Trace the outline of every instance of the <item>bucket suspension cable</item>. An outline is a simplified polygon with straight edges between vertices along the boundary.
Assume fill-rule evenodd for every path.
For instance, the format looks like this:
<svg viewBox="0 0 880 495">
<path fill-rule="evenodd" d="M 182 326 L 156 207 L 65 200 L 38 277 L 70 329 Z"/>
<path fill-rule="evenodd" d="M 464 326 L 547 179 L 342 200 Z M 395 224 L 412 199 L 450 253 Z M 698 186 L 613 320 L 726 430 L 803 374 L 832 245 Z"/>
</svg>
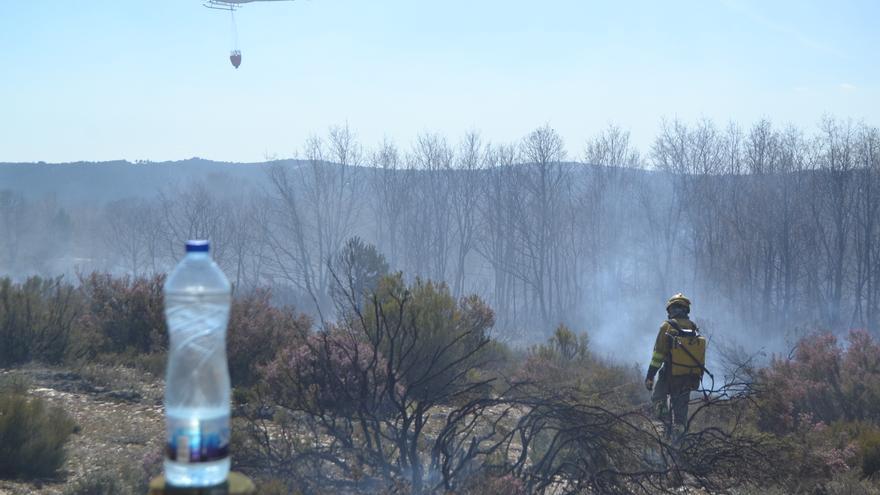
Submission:
<svg viewBox="0 0 880 495">
<path fill-rule="evenodd" d="M 237 25 L 235 17 L 235 11 L 230 9 L 230 21 L 231 19 L 230 29 L 232 45 L 232 51 L 237 51 L 239 50 L 238 46 L 238 42 Z"/>
<path fill-rule="evenodd" d="M 238 44 L 237 25 L 235 19 L 235 14 L 234 9 L 230 9 L 231 21 L 231 28 L 232 48 L 230 54 L 230 61 L 236 69 L 240 66 L 242 57 L 241 58 L 241 53 L 238 48 Z"/>
</svg>

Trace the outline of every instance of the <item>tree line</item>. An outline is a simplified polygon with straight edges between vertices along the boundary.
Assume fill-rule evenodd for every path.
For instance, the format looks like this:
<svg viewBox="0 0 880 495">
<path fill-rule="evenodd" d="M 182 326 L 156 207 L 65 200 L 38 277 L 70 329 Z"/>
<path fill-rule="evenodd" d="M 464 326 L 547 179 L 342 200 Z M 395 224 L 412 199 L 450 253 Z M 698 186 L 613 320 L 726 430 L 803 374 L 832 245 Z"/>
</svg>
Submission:
<svg viewBox="0 0 880 495">
<path fill-rule="evenodd" d="M 62 246 L 71 266 L 143 275 L 165 271 L 178 259 L 183 240 L 203 236 L 213 241 L 214 255 L 240 292 L 270 285 L 276 297 L 295 304 L 322 321 L 336 317 L 331 295 L 342 247 L 354 237 L 375 246 L 393 271 L 401 270 L 407 277 L 446 282 L 455 298 L 476 292 L 496 310 L 497 331 L 513 341 L 542 339 L 561 321 L 585 329 L 654 324 L 669 293 L 683 291 L 692 295 L 708 327 L 723 329 L 745 325 L 756 334 L 781 334 L 800 328 L 866 328 L 875 333 L 880 323 L 880 227 L 880 132 L 876 127 L 828 117 L 810 131 L 762 120 L 746 128 L 733 123 L 664 121 L 649 151 L 637 151 L 627 131 L 612 125 L 571 152 L 553 127 L 541 126 L 513 144 L 494 144 L 472 131 L 455 141 L 438 134 L 423 133 L 406 150 L 390 140 L 366 150 L 349 127 L 335 127 L 306 141 L 298 160 L 269 162 L 262 182 L 244 187 L 222 177 L 208 177 L 133 199 L 98 205 L 57 206 L 48 201 L 28 203 L 18 191 L 0 192 L 0 266 L 15 267 L 28 252 L 26 232 L 42 221 L 56 239 L 42 250 Z"/>
</svg>

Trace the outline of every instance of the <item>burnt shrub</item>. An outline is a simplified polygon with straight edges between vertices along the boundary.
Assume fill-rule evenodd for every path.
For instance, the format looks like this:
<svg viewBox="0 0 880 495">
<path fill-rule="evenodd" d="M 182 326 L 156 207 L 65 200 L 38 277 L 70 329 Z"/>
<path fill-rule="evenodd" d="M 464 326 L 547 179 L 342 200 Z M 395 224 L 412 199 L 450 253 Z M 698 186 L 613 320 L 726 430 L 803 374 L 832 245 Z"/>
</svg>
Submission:
<svg viewBox="0 0 880 495">
<path fill-rule="evenodd" d="M 0 476 L 19 477 L 30 477 L 51 476 L 61 467 L 65 459 L 64 445 L 74 429 L 74 421 L 61 409 L 50 407 L 41 399 L 28 397 L 15 390 L 0 391 Z"/>
<path fill-rule="evenodd" d="M 305 492 L 386 493 L 388 487 L 399 487 L 402 492 L 433 493 L 443 486 L 447 492 L 456 493 L 484 452 L 464 445 L 476 442 L 472 426 L 494 402 L 489 396 L 488 380 L 475 372 L 486 366 L 488 333 L 495 320 L 491 309 L 475 296 L 454 299 L 445 285 L 419 280 L 407 285 L 400 274 L 384 277 L 362 305 L 352 296 L 340 322 L 308 337 L 298 344 L 286 347 L 268 364 L 260 368 L 263 380 L 253 388 L 251 405 L 241 408 L 245 434 L 239 466 L 296 483 Z M 451 421 L 445 421 L 453 404 L 458 412 Z M 272 425 L 265 420 L 271 413 Z"/>
<path fill-rule="evenodd" d="M 62 360 L 68 345 L 73 325 L 79 309 L 76 291 L 71 285 L 63 282 L 61 278 L 49 279 L 32 277 L 21 283 L 14 283 L 8 278 L 0 278 L 0 351 L 0 366 L 10 366 L 34 360 L 56 363 Z"/>
<path fill-rule="evenodd" d="M 290 307 L 275 308 L 271 303 L 271 293 L 266 290 L 259 290 L 232 301 L 227 343 L 230 374 L 233 384 L 237 386 L 250 386 L 258 379 L 260 367 L 269 363 L 280 349 L 291 347 L 304 341 L 311 326 L 311 321 L 306 315 L 298 314 Z"/>
</svg>

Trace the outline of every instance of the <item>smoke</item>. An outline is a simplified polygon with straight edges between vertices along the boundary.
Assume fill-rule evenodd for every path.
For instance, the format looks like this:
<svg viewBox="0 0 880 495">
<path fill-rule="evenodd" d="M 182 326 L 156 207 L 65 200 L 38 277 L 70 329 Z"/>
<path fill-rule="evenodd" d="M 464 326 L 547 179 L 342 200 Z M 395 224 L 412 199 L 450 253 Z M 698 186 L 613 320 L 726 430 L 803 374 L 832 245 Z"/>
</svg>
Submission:
<svg viewBox="0 0 880 495">
<path fill-rule="evenodd" d="M 596 163 L 569 162 L 560 136 L 548 125 L 537 129 L 514 146 L 490 146 L 472 131 L 456 147 L 439 135 L 423 135 L 406 154 L 386 142 L 375 156 L 364 152 L 348 128 L 332 128 L 327 138 L 310 138 L 305 160 L 254 164 L 225 164 L 194 160 L 160 164 L 0 164 L 0 271 L 17 279 L 30 275 L 74 277 L 80 271 L 143 275 L 168 270 L 179 257 L 182 244 L 187 238 L 211 238 L 216 259 L 239 291 L 271 286 L 277 299 L 312 313 L 331 314 L 329 263 L 348 239 L 357 236 L 379 248 L 393 272 L 447 283 L 457 298 L 474 292 L 496 309 L 496 337 L 521 348 L 546 340 L 560 322 L 588 334 L 595 352 L 614 362 L 647 366 L 669 295 L 682 291 L 693 300 L 692 317 L 709 339 L 709 367 L 723 368 L 726 354 L 765 357 L 788 351 L 800 333 L 826 328 L 839 332 L 858 326 L 877 331 L 880 306 L 880 270 L 876 270 L 877 196 L 864 193 L 880 189 L 880 132 L 827 118 L 813 140 L 796 129 L 777 130 L 763 120 L 746 133 L 734 125 L 722 131 L 704 120 L 693 127 L 679 122 L 665 123 L 650 156 L 656 170 L 644 170 L 641 156 L 628 145 L 628 135 L 615 127 L 587 144 L 587 157 Z"/>
</svg>

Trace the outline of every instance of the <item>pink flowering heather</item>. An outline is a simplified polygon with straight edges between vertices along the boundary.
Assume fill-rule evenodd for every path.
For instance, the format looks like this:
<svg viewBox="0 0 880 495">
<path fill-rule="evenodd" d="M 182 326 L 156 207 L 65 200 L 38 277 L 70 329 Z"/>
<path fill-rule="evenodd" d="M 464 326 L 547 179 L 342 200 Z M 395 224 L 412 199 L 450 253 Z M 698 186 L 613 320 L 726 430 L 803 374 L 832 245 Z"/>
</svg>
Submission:
<svg viewBox="0 0 880 495">
<path fill-rule="evenodd" d="M 813 425 L 820 423 L 830 424 L 836 421 L 880 420 L 880 344 L 869 334 L 861 329 L 849 333 L 843 345 L 831 334 L 816 334 L 803 338 L 798 344 L 791 358 L 774 357 L 769 367 L 761 371 L 759 379 L 763 391 L 759 419 L 759 424 L 763 429 L 780 433 L 790 432 L 806 421 Z"/>
<path fill-rule="evenodd" d="M 227 347 L 231 379 L 235 385 L 251 385 L 258 379 L 259 367 L 269 363 L 280 349 L 298 345 L 304 342 L 312 324 L 307 315 L 298 314 L 290 307 L 276 307 L 271 304 L 271 293 L 267 290 L 259 290 L 235 299 L 232 304 L 227 338 Z"/>
</svg>

